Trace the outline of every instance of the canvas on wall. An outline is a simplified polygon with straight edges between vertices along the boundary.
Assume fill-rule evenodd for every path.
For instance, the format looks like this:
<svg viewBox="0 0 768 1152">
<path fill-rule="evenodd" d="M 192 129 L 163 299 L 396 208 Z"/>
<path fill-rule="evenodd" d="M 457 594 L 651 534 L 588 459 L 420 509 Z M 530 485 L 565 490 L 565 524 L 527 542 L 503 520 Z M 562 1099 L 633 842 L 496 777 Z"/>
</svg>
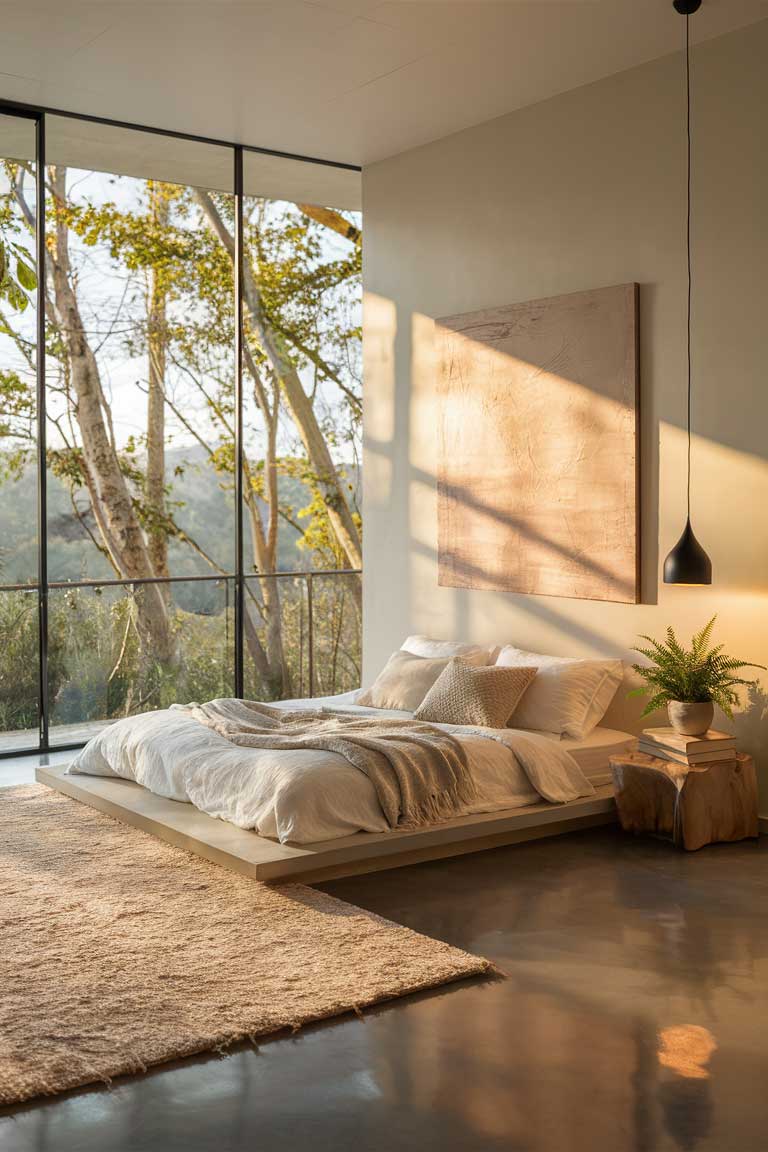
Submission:
<svg viewBox="0 0 768 1152">
<path fill-rule="evenodd" d="M 438 460 L 438 543 L 440 585 L 625 602 L 638 600 L 638 365 L 637 286 L 632 284 L 576 293 L 437 320 L 440 438 Z"/>
</svg>

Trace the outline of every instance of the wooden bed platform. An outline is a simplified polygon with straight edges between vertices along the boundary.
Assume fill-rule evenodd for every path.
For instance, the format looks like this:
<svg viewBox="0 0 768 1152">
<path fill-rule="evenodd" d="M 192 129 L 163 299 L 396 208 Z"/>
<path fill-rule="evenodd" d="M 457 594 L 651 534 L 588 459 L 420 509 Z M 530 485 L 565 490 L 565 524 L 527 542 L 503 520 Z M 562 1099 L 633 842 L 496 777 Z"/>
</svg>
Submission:
<svg viewBox="0 0 768 1152">
<path fill-rule="evenodd" d="M 37 781 L 173 844 L 233 870 L 267 882 L 290 880 L 313 882 L 401 866 L 569 832 L 576 829 L 615 822 L 616 811 L 610 784 L 598 788 L 594 796 L 559 805 L 544 802 L 512 810 L 457 818 L 423 830 L 382 833 L 361 833 L 321 843 L 289 846 L 206 815 L 191 805 L 162 798 L 128 780 L 84 775 L 67 775 L 65 766 L 37 768 Z"/>
</svg>

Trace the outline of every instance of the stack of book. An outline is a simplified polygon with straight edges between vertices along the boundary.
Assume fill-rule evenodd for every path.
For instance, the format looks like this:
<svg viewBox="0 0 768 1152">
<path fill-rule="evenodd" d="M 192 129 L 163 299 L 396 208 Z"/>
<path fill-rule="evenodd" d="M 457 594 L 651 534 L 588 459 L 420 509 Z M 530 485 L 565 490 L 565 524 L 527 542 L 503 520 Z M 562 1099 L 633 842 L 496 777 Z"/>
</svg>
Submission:
<svg viewBox="0 0 768 1152">
<path fill-rule="evenodd" d="M 688 765 L 705 765 L 719 761 L 729 761 L 734 759 L 736 746 L 735 737 L 712 729 L 701 735 L 695 736 L 682 735 L 670 727 L 644 729 L 639 740 L 638 750 L 646 754 Z"/>
</svg>

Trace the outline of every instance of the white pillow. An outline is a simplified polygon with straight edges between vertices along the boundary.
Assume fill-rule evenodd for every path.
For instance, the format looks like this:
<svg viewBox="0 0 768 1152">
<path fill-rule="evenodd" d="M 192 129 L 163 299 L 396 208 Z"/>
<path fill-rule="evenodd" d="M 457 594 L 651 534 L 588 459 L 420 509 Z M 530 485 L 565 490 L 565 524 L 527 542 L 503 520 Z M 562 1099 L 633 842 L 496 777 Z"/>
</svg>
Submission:
<svg viewBox="0 0 768 1152">
<path fill-rule="evenodd" d="M 453 657 L 459 656 L 474 666 L 485 666 L 491 663 L 493 655 L 498 649 L 493 646 L 488 646 L 459 642 L 437 640 L 423 635 L 417 634 L 407 637 L 401 646 L 401 650 L 425 658 L 449 659 Z"/>
<path fill-rule="evenodd" d="M 574 659 L 549 656 L 505 646 L 500 651 L 496 664 L 509 667 L 537 667 L 537 673 L 508 722 L 508 727 L 545 731 L 582 739 L 602 720 L 623 678 L 622 660 Z"/>
</svg>

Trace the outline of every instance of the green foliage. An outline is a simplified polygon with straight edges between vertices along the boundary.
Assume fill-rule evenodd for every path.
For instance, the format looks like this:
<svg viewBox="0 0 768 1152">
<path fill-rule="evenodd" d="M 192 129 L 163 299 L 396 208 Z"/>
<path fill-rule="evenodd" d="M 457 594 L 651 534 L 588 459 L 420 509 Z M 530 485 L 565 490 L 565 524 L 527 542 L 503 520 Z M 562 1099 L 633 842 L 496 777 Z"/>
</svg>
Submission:
<svg viewBox="0 0 768 1152">
<path fill-rule="evenodd" d="M 0 595 L 0 648 L 3 654 L 0 663 L 0 731 L 36 731 L 38 724 L 37 706 L 38 692 L 38 615 L 36 592 L 13 592 Z"/>
<path fill-rule="evenodd" d="M 188 612 L 175 603 L 170 606 L 179 659 L 171 669 L 143 657 L 135 625 L 135 605 L 130 593 L 112 588 L 101 590 L 75 588 L 52 592 L 49 603 L 49 688 L 53 726 L 98 722 L 170 705 L 174 702 L 200 701 L 233 694 L 233 607 L 227 607 L 222 588 L 211 614 Z M 0 733 L 37 729 L 38 620 L 36 592 L 0 592 Z M 352 593 L 351 577 L 314 577 L 314 614 L 322 623 L 315 636 L 314 671 L 316 694 L 340 692 L 360 684 L 360 630 Z M 283 597 L 283 638 L 296 691 L 309 694 L 306 582 L 298 577 L 280 580 Z M 263 689 L 249 660 L 247 664 L 246 694 L 263 697 Z"/>
<path fill-rule="evenodd" d="M 355 602 L 354 586 L 359 578 L 355 576 L 325 576 L 319 574 L 313 577 L 313 601 L 315 617 L 322 620 L 323 626 L 316 630 L 314 645 L 314 691 L 316 695 L 329 695 L 355 688 L 360 685 L 362 668 L 361 662 L 360 621 Z"/>
<path fill-rule="evenodd" d="M 52 475 L 64 483 L 73 491 L 85 487 L 85 471 L 83 453 L 80 448 L 66 448 L 64 449 L 49 449 L 47 453 L 47 463 Z"/>
<path fill-rule="evenodd" d="M 23 227 L 13 209 L 11 196 L 7 194 L 0 199 L 0 301 L 6 302 L 17 315 L 25 312 L 30 303 L 29 293 L 35 293 L 37 286 L 37 275 L 29 246 L 19 241 L 25 237 Z M 23 165 L 16 161 L 2 160 L 2 169 L 10 185 L 15 186 L 24 175 Z"/>
<path fill-rule="evenodd" d="M 651 646 L 634 649 L 650 661 L 650 666 L 633 664 L 634 671 L 646 682 L 645 686 L 633 690 L 630 695 L 652 694 L 643 712 L 643 717 L 674 700 L 687 703 L 714 702 L 731 719 L 733 706 L 739 702 L 738 687 L 756 683 L 733 675 L 735 671 L 745 667 L 764 668 L 763 666 L 729 657 L 723 653 L 723 645 L 709 647 L 716 616 L 711 619 L 693 638 L 690 649 L 686 649 L 678 640 L 672 626 L 668 627 L 665 641 L 660 642 L 646 635 L 640 636 Z"/>
<path fill-rule="evenodd" d="M 21 249 L 16 247 L 16 277 L 20 286 L 30 292 L 36 291 L 37 285 L 37 276 L 35 270 L 25 261 L 26 253 Z"/>
<path fill-rule="evenodd" d="M 17 244 L 0 239 L 0 298 L 8 303 L 17 313 L 23 313 L 31 302 L 26 292 L 33 293 L 37 286 L 37 275 L 30 263 L 28 254 L 24 248 Z"/>
<path fill-rule="evenodd" d="M 234 282 L 232 258 L 206 218 L 201 198 L 193 188 L 70 172 L 64 198 L 47 197 L 47 244 L 53 269 L 61 223 L 68 235 L 70 281 L 80 308 L 84 336 L 98 367 L 106 429 L 131 497 L 133 515 L 146 536 L 168 541 L 168 566 L 174 577 L 231 569 L 234 472 Z M 246 257 L 276 341 L 298 371 L 334 460 L 349 460 L 352 481 L 342 476 L 358 530 L 356 462 L 360 428 L 360 343 L 361 251 L 305 215 L 297 205 L 248 197 L 244 203 Z M 232 622 L 216 584 L 175 585 L 170 612 L 179 659 L 160 667 L 138 635 L 135 604 L 128 592 L 73 590 L 50 597 L 49 658 L 53 724 L 116 717 L 184 698 L 204 699 L 230 692 Z M 25 579 L 35 570 L 35 333 L 29 306 L 36 288 L 32 168 L 4 160 L 7 181 L 0 196 L 0 340 L 11 357 L 0 372 L 0 483 L 6 482 L 1 557 Z M 249 526 L 268 523 L 271 469 L 278 471 L 276 547 L 267 562 L 273 569 L 347 567 L 327 511 L 340 498 L 329 478 L 315 475 L 280 380 L 249 312 L 243 322 L 250 358 L 245 375 Z M 112 576 L 107 543 L 110 527 L 109 492 L 93 480 L 93 446 L 80 422 L 70 329 L 56 320 L 56 278 L 49 276 L 45 286 L 50 298 L 46 329 L 48 408 L 48 559 L 57 579 Z M 0 636 L 5 646 L 4 678 L 0 687 L 0 730 L 36 725 L 37 621 L 30 594 L 0 593 Z M 330 691 L 359 683 L 359 611 L 352 584 L 342 589 L 317 585 L 315 683 Z M 147 396 L 150 355 L 162 345 L 162 394 L 166 402 L 164 444 L 165 498 L 155 507 L 148 496 Z M 307 687 L 306 595 L 284 597 L 280 623 L 285 659 L 295 686 Z M 230 233 L 234 230 L 234 198 L 223 193 L 209 194 Z M 136 362 L 135 412 L 126 417 L 127 367 Z M 257 630 L 267 620 L 264 605 L 251 608 Z M 246 542 L 248 565 L 255 564 L 254 551 Z M 254 680 L 253 695 L 261 695 L 265 687 Z"/>
<path fill-rule="evenodd" d="M 0 454 L 0 481 L 15 481 L 20 478 L 28 461 L 34 455 L 35 425 L 35 401 L 31 390 L 15 371 L 0 369 L 0 444 L 5 449 Z"/>
<path fill-rule="evenodd" d="M 23 313 L 31 301 L 26 293 L 34 293 L 37 287 L 37 275 L 31 264 L 29 254 L 24 246 L 0 237 L 0 299 L 6 301 L 17 313 Z"/>
</svg>

